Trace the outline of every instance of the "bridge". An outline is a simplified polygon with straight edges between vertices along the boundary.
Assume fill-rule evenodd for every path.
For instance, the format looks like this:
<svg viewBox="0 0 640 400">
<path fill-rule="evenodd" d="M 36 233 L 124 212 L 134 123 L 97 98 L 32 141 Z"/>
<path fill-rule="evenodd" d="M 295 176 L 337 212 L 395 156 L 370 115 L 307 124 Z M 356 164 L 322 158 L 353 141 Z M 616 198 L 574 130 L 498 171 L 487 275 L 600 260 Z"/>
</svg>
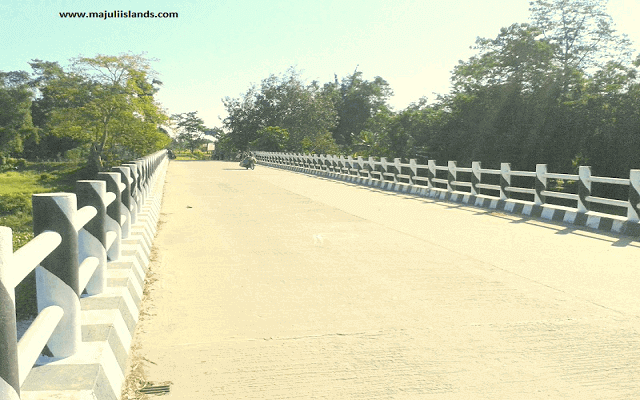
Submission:
<svg viewBox="0 0 640 400">
<path fill-rule="evenodd" d="M 170 383 L 174 398 L 434 398 L 630 398 L 637 397 L 640 347 L 638 332 L 638 242 L 627 236 L 491 210 L 260 166 L 251 172 L 225 162 L 172 162 L 169 168 L 150 288 L 148 316 L 139 323 L 136 339 L 140 347 L 131 356 L 143 365 L 146 381 Z"/>
<path fill-rule="evenodd" d="M 483 197 L 479 190 L 483 180 L 469 180 L 469 193 L 454 193 L 455 186 L 465 186 L 451 162 L 447 166 L 447 178 L 427 174 L 425 187 L 416 184 L 421 174 L 408 172 L 405 184 L 399 160 L 394 175 L 384 166 L 377 184 L 354 169 L 357 160 L 314 170 L 308 158 L 263 154 L 254 172 L 228 162 L 170 162 L 166 175 L 163 202 L 146 284 L 146 293 L 131 345 L 125 390 L 137 391 L 141 382 L 149 382 L 149 392 L 169 391 L 168 398 L 301 398 L 431 398 L 435 399 L 592 398 L 636 398 L 639 390 L 640 356 L 638 270 L 639 243 L 634 232 L 637 205 L 633 173 L 627 181 L 609 181 L 630 187 L 629 203 L 627 216 L 612 216 L 579 209 L 595 199 L 587 192 L 598 179 L 583 171 L 572 179 L 586 181 L 576 198 L 576 209 L 547 206 L 543 197 L 553 195 L 544 187 L 533 188 L 531 204 L 509 200 L 509 169 L 478 171 L 506 176 L 496 187 L 497 198 Z M 22 392 L 22 398 L 39 398 L 33 386 Z M 549 172 L 539 169 L 542 185 Z"/>
</svg>

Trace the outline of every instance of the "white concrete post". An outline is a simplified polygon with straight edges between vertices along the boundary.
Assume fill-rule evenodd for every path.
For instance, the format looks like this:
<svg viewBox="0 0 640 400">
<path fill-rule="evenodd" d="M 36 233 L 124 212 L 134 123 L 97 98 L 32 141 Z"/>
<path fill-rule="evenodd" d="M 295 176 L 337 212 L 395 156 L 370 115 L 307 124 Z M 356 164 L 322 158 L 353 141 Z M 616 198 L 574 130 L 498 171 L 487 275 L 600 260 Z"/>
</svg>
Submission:
<svg viewBox="0 0 640 400">
<path fill-rule="evenodd" d="M 447 191 L 450 193 L 454 191 L 455 189 L 453 182 L 456 181 L 457 177 L 457 161 L 453 161 L 449 160 L 448 163 L 447 185 Z"/>
<path fill-rule="evenodd" d="M 76 182 L 77 205 L 79 209 L 85 206 L 92 206 L 96 208 L 97 214 L 78 231 L 78 263 L 81 264 L 87 257 L 94 257 L 98 259 L 98 265 L 92 275 L 85 288 L 80 287 L 79 292 L 85 289 L 90 296 L 104 292 L 106 285 L 106 276 L 107 262 L 105 221 L 106 217 L 106 207 L 104 201 L 106 197 L 106 184 L 104 181 L 92 180 L 81 180 Z"/>
<path fill-rule="evenodd" d="M 368 161 L 367 168 L 369 173 L 369 177 L 370 179 L 374 176 L 371 172 L 376 170 L 375 165 L 376 165 L 375 162 L 374 157 L 370 156 L 368 157 Z M 371 179 L 369 182 L 371 183 Z"/>
<path fill-rule="evenodd" d="M 416 184 L 415 183 L 414 177 L 417 176 L 417 163 L 416 159 L 410 159 L 409 162 L 410 174 L 409 183 L 412 185 Z"/>
<path fill-rule="evenodd" d="M 545 197 L 542 192 L 547 190 L 547 180 L 546 176 L 547 172 L 547 164 L 536 164 L 536 175 L 534 201 L 536 205 L 543 205 L 545 202 Z"/>
<path fill-rule="evenodd" d="M 78 233 L 75 224 L 78 218 L 76 195 L 71 193 L 48 193 L 32 195 L 34 235 L 36 236 L 47 230 L 57 232 L 62 238 L 61 244 L 45 258 L 36 269 L 37 304 L 39 312 L 51 305 L 57 305 L 63 309 L 64 315 L 54 331 L 47 345 L 55 357 L 67 357 L 76 353 L 81 341 L 81 329 L 79 293 Z"/>
<path fill-rule="evenodd" d="M 107 256 L 109 260 L 116 260 L 120 257 L 121 251 L 122 229 L 121 225 L 122 217 L 122 208 L 121 174 L 116 172 L 102 172 L 98 174 L 98 179 L 105 180 L 107 192 L 115 194 L 115 199 L 107 206 L 105 218 L 105 230 L 108 232 L 113 232 L 116 234 L 116 238 L 107 250 Z"/>
<path fill-rule="evenodd" d="M 510 192 L 506 189 L 511 186 L 511 167 L 510 163 L 501 163 L 500 186 L 500 199 L 505 200 L 509 198 Z"/>
<path fill-rule="evenodd" d="M 19 365 L 17 341 L 17 327 L 15 309 L 15 289 L 8 279 L 10 271 L 9 270 L 13 256 L 12 232 L 10 228 L 0 226 L 0 398 L 15 400 L 19 398 L 20 390 L 19 369 Z"/>
<path fill-rule="evenodd" d="M 639 222 L 640 210 L 639 211 L 640 203 L 640 169 L 631 169 L 630 172 L 629 199 L 628 209 L 627 214 L 627 220 L 631 222 Z"/>
<path fill-rule="evenodd" d="M 397 175 L 402 173 L 401 160 L 400 158 L 394 158 L 394 167 L 396 171 L 394 174 L 394 182 L 398 182 L 398 178 Z"/>
<path fill-rule="evenodd" d="M 428 162 L 428 188 L 433 190 L 434 186 L 435 188 L 433 180 L 436 176 L 436 160 L 429 159 Z"/>
<path fill-rule="evenodd" d="M 479 189 L 477 185 L 482 182 L 481 181 L 481 162 L 477 161 L 473 161 L 472 164 L 471 187 L 471 194 L 477 196 L 479 193 Z"/>
<path fill-rule="evenodd" d="M 124 187 L 121 193 L 121 198 L 120 215 L 116 220 L 121 227 L 122 231 L 122 239 L 127 239 L 130 233 L 133 216 L 131 214 L 132 207 L 131 190 L 131 179 L 129 167 L 123 166 L 113 167 L 113 171 L 120 174 L 120 179 Z"/>
<path fill-rule="evenodd" d="M 386 158 L 387 157 L 380 157 L 380 165 L 383 171 L 381 172 L 385 173 L 388 172 L 387 165 L 388 167 L 388 164 Z M 380 175 L 382 183 L 386 181 L 386 176 L 384 175 Z"/>
<path fill-rule="evenodd" d="M 362 156 L 358 156 L 357 159 L 357 165 L 358 173 L 357 171 L 358 176 L 362 176 L 362 172 L 365 168 L 365 164 L 364 160 Z"/>
<path fill-rule="evenodd" d="M 129 168 L 130 178 L 130 207 L 131 225 L 135 224 L 137 221 L 137 214 L 139 213 L 141 205 L 139 207 L 139 200 L 138 181 L 137 164 L 124 164 L 124 166 Z"/>
<path fill-rule="evenodd" d="M 588 201 L 585 198 L 591 195 L 591 167 L 587 166 L 580 166 L 579 171 L 578 206 L 578 213 L 585 213 L 589 211 Z"/>
</svg>

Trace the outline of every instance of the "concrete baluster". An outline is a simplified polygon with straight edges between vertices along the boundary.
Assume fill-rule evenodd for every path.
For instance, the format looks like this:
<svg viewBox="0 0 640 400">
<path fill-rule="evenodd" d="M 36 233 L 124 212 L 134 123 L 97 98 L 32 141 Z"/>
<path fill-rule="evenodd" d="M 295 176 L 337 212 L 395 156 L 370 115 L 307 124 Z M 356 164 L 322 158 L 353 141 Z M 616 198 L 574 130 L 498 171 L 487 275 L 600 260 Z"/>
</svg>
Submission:
<svg viewBox="0 0 640 400">
<path fill-rule="evenodd" d="M 586 198 L 591 195 L 591 167 L 587 166 L 579 166 L 579 172 L 578 203 L 578 213 L 587 213 L 590 207 Z"/>
<path fill-rule="evenodd" d="M 630 172 L 629 199 L 628 209 L 627 214 L 627 220 L 630 222 L 639 222 L 640 210 L 640 169 L 631 169 Z"/>
<path fill-rule="evenodd" d="M 455 190 L 455 186 L 453 182 L 456 181 L 457 177 L 457 161 L 448 161 L 447 187 L 447 191 L 450 193 L 454 191 Z"/>
<path fill-rule="evenodd" d="M 505 200 L 510 197 L 510 193 L 507 189 L 511 186 L 511 167 L 510 163 L 501 163 L 500 176 L 500 199 Z"/>
<path fill-rule="evenodd" d="M 362 156 L 358 156 L 356 161 L 355 161 L 357 165 L 357 175 L 362 178 L 362 174 L 365 169 L 365 162 Z"/>
<path fill-rule="evenodd" d="M 104 181 L 92 180 L 81 180 L 76 182 L 77 207 L 81 208 L 85 206 L 91 206 L 95 208 L 98 213 L 78 231 L 78 263 L 81 265 L 84 260 L 89 257 L 94 257 L 98 259 L 98 265 L 88 281 L 85 288 L 82 287 L 82 274 L 80 274 L 80 286 L 79 291 L 86 290 L 87 294 L 92 295 L 103 293 L 106 287 L 107 246 L 105 226 L 106 212 L 105 200 L 106 196 L 106 184 Z"/>
<path fill-rule="evenodd" d="M 130 178 L 130 187 L 129 185 L 130 193 L 130 208 L 131 224 L 133 225 L 137 223 L 137 215 L 141 206 L 139 203 L 139 193 L 137 181 L 138 181 L 137 166 L 136 164 L 124 164 L 124 166 L 129 168 Z"/>
<path fill-rule="evenodd" d="M 368 158 L 368 163 L 367 167 L 370 179 L 374 177 L 374 174 L 371 174 L 373 173 L 371 172 L 376 170 L 376 166 L 374 157 L 370 156 Z M 368 181 L 371 182 L 371 181 L 372 180 Z"/>
<path fill-rule="evenodd" d="M 131 179 L 129 167 L 123 166 L 113 167 L 113 171 L 120 174 L 120 179 L 125 188 L 121 193 L 121 198 L 120 217 L 116 221 L 120 224 L 122 231 L 121 239 L 127 239 L 129 236 L 131 228 L 131 224 L 133 223 L 131 212 L 132 207 L 131 190 Z"/>
<path fill-rule="evenodd" d="M 473 161 L 472 164 L 471 187 L 471 194 L 475 196 L 479 195 L 479 191 L 478 184 L 481 183 L 481 162 L 477 161 Z"/>
<path fill-rule="evenodd" d="M 388 167 L 387 169 L 388 163 L 386 157 L 381 157 L 380 160 L 381 172 L 384 173 L 380 176 L 381 181 L 384 182 L 386 181 L 386 176 L 384 175 L 383 174 L 387 172 L 388 172 Z"/>
<path fill-rule="evenodd" d="M 434 160 L 430 159 L 429 161 L 428 159 L 428 188 L 433 190 L 434 186 L 435 188 L 433 180 L 436 176 L 436 160 Z"/>
<path fill-rule="evenodd" d="M 412 185 L 416 184 L 415 183 L 414 177 L 417 176 L 417 163 L 416 159 L 410 159 L 409 162 L 409 169 L 410 167 L 409 176 L 410 174 L 409 183 Z"/>
<path fill-rule="evenodd" d="M 146 188 L 146 177 L 145 177 L 143 161 L 139 160 L 134 161 L 139 169 L 137 170 L 139 178 L 136 183 L 139 195 L 138 204 L 138 213 L 142 213 L 142 208 L 146 202 L 147 197 Z"/>
<path fill-rule="evenodd" d="M 17 329 L 15 305 L 15 288 L 8 278 L 10 273 L 11 262 L 13 257 L 12 230 L 10 228 L 0 226 L 0 398 L 9 400 L 18 400 L 20 393 L 19 365 L 17 341 Z"/>
<path fill-rule="evenodd" d="M 536 173 L 534 201 L 536 205 L 543 205 L 545 202 L 545 197 L 543 191 L 547 191 L 547 180 L 546 176 L 547 172 L 547 164 L 536 164 Z"/>
<path fill-rule="evenodd" d="M 394 167 L 396 171 L 394 174 L 393 179 L 394 177 L 394 182 L 398 183 L 398 175 L 401 174 L 402 174 L 401 159 L 399 158 L 394 158 Z"/>
<path fill-rule="evenodd" d="M 57 232 L 62 238 L 60 245 L 44 259 L 36 269 L 37 304 L 39 312 L 51 305 L 57 305 L 63 309 L 64 314 L 47 344 L 54 357 L 67 357 L 76 353 L 81 341 L 80 306 L 78 248 L 78 233 L 75 225 L 77 218 L 77 199 L 74 193 L 47 193 L 32 195 L 34 235 L 36 236 L 47 230 Z"/>
<path fill-rule="evenodd" d="M 108 232 L 114 232 L 116 236 L 115 239 L 107 249 L 107 258 L 112 261 L 120 258 L 121 252 L 122 229 L 121 224 L 123 211 L 121 185 L 121 174 L 116 172 L 102 172 L 98 174 L 98 179 L 105 181 L 107 192 L 115 194 L 115 199 L 107 206 L 105 220 L 105 230 Z"/>
</svg>

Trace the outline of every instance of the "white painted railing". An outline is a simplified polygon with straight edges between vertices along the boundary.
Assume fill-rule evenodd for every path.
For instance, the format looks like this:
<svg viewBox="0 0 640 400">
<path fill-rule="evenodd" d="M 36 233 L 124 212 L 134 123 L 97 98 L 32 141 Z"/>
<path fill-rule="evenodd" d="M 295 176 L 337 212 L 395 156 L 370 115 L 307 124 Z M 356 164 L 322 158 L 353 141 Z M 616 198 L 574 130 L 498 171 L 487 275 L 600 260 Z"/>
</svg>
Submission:
<svg viewBox="0 0 640 400">
<path fill-rule="evenodd" d="M 110 172 L 98 173 L 98 180 L 77 181 L 76 193 L 58 193 L 36 194 L 32 197 L 35 238 L 14 253 L 12 246 L 12 232 L 10 228 L 0 226 L 0 399 L 19 399 L 21 386 L 45 346 L 57 357 L 67 357 L 75 354 L 81 341 L 80 294 L 95 295 L 105 291 L 107 260 L 113 261 L 119 259 L 121 239 L 126 239 L 157 177 L 156 171 L 166 160 L 166 151 L 162 150 L 132 163 L 117 167 Z M 18 342 L 15 308 L 15 288 L 34 268 L 36 272 L 36 289 L 39 314 Z"/>
<path fill-rule="evenodd" d="M 422 186 L 430 190 L 445 191 L 451 194 L 481 196 L 504 201 L 512 198 L 511 193 L 519 193 L 529 197 L 532 204 L 539 206 L 548 206 L 547 197 L 558 198 L 573 201 L 576 212 L 585 214 L 593 211 L 593 204 L 602 204 L 626 209 L 626 222 L 639 222 L 640 190 L 640 170 L 632 169 L 628 179 L 592 176 L 590 166 L 580 166 L 578 174 L 565 174 L 548 172 L 546 164 L 538 164 L 535 171 L 516 171 L 511 169 L 510 163 L 501 163 L 500 169 L 483 169 L 480 162 L 472 162 L 470 167 L 458 167 L 456 161 L 448 161 L 447 165 L 437 165 L 435 160 L 429 160 L 426 165 L 418 164 L 413 158 L 406 164 L 396 157 L 392 163 L 385 158 L 377 160 L 371 157 L 366 160 L 361 157 L 303 154 L 266 152 L 256 151 L 256 157 L 259 163 L 300 168 L 308 172 L 321 171 L 336 174 L 416 186 Z M 628 187 L 628 200 L 621 200 L 592 196 L 592 183 L 623 186 Z M 578 185 L 577 193 L 567 193 L 550 190 L 549 179 L 565 181 L 576 181 Z M 526 177 L 535 178 L 532 187 L 520 187 L 512 185 L 512 177 Z M 483 177 L 495 176 L 494 183 L 483 182 Z M 465 173 L 468 179 L 464 180 L 459 178 L 459 173 Z"/>
</svg>

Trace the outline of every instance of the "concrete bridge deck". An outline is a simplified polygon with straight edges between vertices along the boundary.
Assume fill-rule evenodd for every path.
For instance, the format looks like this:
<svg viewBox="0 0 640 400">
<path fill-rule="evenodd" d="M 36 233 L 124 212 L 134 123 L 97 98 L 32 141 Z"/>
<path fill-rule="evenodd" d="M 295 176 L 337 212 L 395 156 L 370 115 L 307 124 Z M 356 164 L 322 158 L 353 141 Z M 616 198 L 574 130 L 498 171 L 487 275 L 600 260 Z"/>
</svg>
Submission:
<svg viewBox="0 0 640 400">
<path fill-rule="evenodd" d="M 134 379 L 142 366 L 145 381 L 172 382 L 168 398 L 185 399 L 526 399 L 637 399 L 640 394 L 640 243 L 631 239 L 434 200 L 397 194 L 260 166 L 253 171 L 242 170 L 233 162 L 173 162 L 169 166 L 150 282 L 130 359 Z"/>
</svg>

